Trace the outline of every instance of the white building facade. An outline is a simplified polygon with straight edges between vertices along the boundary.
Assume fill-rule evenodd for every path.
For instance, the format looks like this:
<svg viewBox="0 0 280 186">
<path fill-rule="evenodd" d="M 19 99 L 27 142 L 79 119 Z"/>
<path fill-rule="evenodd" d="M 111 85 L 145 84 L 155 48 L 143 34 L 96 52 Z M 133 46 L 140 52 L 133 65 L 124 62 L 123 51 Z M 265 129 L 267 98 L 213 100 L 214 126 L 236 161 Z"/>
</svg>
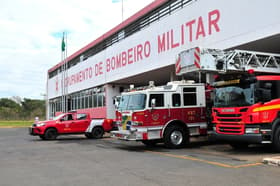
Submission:
<svg viewBox="0 0 280 186">
<path fill-rule="evenodd" d="M 48 103 L 48 117 L 52 117 L 62 111 L 62 104 L 66 104 L 62 100 L 63 90 L 67 90 L 66 102 L 67 110 L 74 110 L 91 113 L 92 118 L 115 118 L 113 97 L 118 95 L 131 84 L 138 86 L 147 85 L 149 81 L 154 81 L 156 85 L 161 85 L 173 80 L 183 78 L 175 76 L 175 62 L 177 54 L 184 50 L 198 46 L 208 48 L 229 49 L 234 48 L 267 52 L 280 53 L 280 10 L 280 1 L 274 0 L 257 0 L 253 1 L 247 0 L 234 0 L 229 1 L 221 0 L 155 0 L 155 1 L 94 41 L 67 58 L 67 74 L 62 70 L 63 62 L 59 63 L 48 71 L 47 93 Z"/>
</svg>

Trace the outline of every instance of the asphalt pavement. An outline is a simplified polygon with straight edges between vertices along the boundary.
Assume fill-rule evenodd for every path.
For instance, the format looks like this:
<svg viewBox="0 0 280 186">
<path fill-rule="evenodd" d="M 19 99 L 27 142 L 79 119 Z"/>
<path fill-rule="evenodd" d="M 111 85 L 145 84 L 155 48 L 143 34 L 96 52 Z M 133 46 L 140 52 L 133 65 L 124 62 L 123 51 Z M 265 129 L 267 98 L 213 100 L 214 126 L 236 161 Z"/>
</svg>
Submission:
<svg viewBox="0 0 280 186">
<path fill-rule="evenodd" d="M 164 148 L 161 144 L 152 148 L 145 147 L 141 142 L 131 142 L 121 141 L 107 137 L 99 140 L 87 139 L 82 135 L 74 136 L 62 136 L 53 141 L 43 141 L 37 137 L 28 135 L 28 130 L 25 128 L 1 129 L 0 130 L 0 185 L 7 186 L 62 186 L 115 185 L 125 186 L 150 185 L 154 186 L 161 185 L 183 185 L 214 186 L 249 185 L 279 185 L 280 167 L 271 166 L 261 163 L 264 157 L 280 156 L 268 147 L 256 146 L 240 151 L 232 149 L 227 144 L 216 144 L 210 143 L 204 140 L 193 140 L 193 142 L 188 148 L 172 150 Z"/>
</svg>

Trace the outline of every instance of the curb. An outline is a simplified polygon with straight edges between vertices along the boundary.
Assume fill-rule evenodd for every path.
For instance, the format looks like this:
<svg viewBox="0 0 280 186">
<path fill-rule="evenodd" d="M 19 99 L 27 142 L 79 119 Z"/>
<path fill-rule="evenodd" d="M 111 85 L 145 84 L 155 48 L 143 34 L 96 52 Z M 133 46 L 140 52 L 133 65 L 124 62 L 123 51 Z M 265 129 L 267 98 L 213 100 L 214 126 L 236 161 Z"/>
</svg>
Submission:
<svg viewBox="0 0 280 186">
<path fill-rule="evenodd" d="M 262 162 L 265 164 L 270 165 L 276 166 L 280 166 L 280 156 L 276 156 L 278 157 L 264 158 Z"/>
</svg>

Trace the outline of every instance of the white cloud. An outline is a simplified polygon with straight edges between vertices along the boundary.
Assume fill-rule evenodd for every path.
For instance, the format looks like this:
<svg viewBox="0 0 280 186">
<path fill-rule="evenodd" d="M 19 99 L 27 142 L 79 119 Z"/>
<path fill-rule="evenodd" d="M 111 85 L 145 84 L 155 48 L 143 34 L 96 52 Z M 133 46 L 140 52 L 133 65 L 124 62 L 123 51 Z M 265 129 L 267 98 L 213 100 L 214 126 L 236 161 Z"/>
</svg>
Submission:
<svg viewBox="0 0 280 186">
<path fill-rule="evenodd" d="M 1 2 L 0 13 L 0 97 L 8 97 L 17 96 L 29 98 L 42 98 L 41 94 L 46 93 L 46 84 L 47 70 L 59 62 L 61 57 L 60 49 L 61 45 L 61 38 L 59 34 L 64 31 L 68 31 L 68 54 L 70 55 L 120 23 L 122 18 L 122 9 L 121 2 L 112 4 L 112 0 L 51 0 L 10 0 Z M 148 4 L 153 0 L 123 0 L 124 8 L 123 10 L 124 20 Z"/>
</svg>

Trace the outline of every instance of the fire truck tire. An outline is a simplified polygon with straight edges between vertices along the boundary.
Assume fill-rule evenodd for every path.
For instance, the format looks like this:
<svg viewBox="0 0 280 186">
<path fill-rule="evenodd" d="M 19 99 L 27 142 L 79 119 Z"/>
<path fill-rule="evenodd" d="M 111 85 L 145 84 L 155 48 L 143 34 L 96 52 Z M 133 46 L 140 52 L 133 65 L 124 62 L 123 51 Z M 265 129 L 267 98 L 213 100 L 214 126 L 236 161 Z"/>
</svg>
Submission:
<svg viewBox="0 0 280 186">
<path fill-rule="evenodd" d="M 99 139 L 103 137 L 104 133 L 104 129 L 101 127 L 94 127 L 92 130 L 92 134 L 91 132 L 92 138 L 97 139 Z"/>
<path fill-rule="evenodd" d="M 185 129 L 177 125 L 172 125 L 168 127 L 167 127 L 163 137 L 164 143 L 167 148 L 174 148 L 172 149 L 180 148 L 184 147 L 189 141 L 189 135 Z"/>
<path fill-rule="evenodd" d="M 250 144 L 245 143 L 241 143 L 235 142 L 237 143 L 230 143 L 230 146 L 235 149 L 244 149 L 248 148 L 248 145 Z"/>
<path fill-rule="evenodd" d="M 273 137 L 273 143 L 274 149 L 278 152 L 280 152 L 280 125 L 276 130 Z"/>
<path fill-rule="evenodd" d="M 44 134 L 44 138 L 47 140 L 52 140 L 56 139 L 56 138 L 58 135 L 57 130 L 54 128 L 50 128 L 46 130 Z"/>
</svg>

